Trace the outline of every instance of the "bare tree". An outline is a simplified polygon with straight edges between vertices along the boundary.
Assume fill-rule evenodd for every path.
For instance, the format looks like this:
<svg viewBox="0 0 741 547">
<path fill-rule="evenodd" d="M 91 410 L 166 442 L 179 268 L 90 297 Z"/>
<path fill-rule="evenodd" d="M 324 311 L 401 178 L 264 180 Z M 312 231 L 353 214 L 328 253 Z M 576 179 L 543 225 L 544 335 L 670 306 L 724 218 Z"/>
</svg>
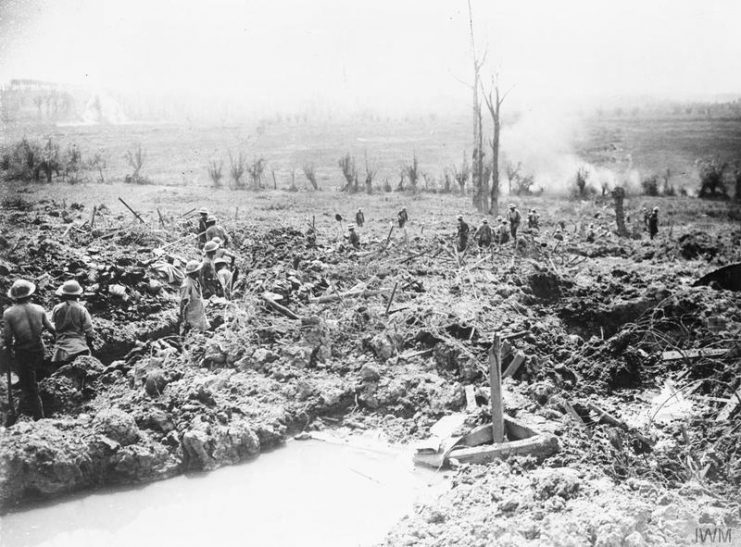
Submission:
<svg viewBox="0 0 741 547">
<path fill-rule="evenodd" d="M 505 164 L 505 171 L 508 181 L 508 190 L 511 195 L 513 192 L 513 184 L 516 180 L 522 168 L 521 161 L 516 164 L 508 160 Z"/>
<path fill-rule="evenodd" d="M 407 177 L 412 187 L 412 191 L 416 193 L 417 189 L 417 185 L 420 175 L 419 167 L 417 158 L 416 153 L 414 153 L 412 163 L 403 167 L 402 174 Z"/>
<path fill-rule="evenodd" d="M 221 181 L 223 177 L 223 162 L 221 161 L 212 160 L 209 164 L 208 168 L 208 172 L 209 176 L 213 183 L 214 187 L 220 188 L 222 185 Z"/>
<path fill-rule="evenodd" d="M 348 191 L 353 192 L 357 191 L 358 175 L 354 158 L 348 153 L 339 160 L 338 164 L 341 169 L 346 182 L 345 186 L 340 191 Z"/>
<path fill-rule="evenodd" d="M 374 167 L 370 167 L 367 156 L 367 150 L 365 156 L 365 185 L 367 194 L 372 194 L 373 188 L 373 181 L 375 177 L 378 169 Z"/>
<path fill-rule="evenodd" d="M 235 188 L 240 189 L 244 189 L 244 184 L 241 180 L 245 172 L 246 160 L 242 152 L 240 151 L 236 159 L 229 151 L 230 173 Z"/>
<path fill-rule="evenodd" d="M 125 177 L 125 182 L 138 183 L 146 182 L 140 173 L 144 162 L 145 156 L 143 152 L 141 144 L 138 144 L 134 150 L 126 151 L 125 158 L 132 170 L 132 174 Z"/>
<path fill-rule="evenodd" d="M 318 185 L 316 177 L 315 168 L 314 164 L 310 163 L 303 164 L 303 171 L 305 176 L 312 186 L 314 190 L 318 190 Z"/>
<path fill-rule="evenodd" d="M 258 158 L 253 160 L 253 162 L 247 166 L 247 170 L 250 180 L 250 186 L 252 190 L 258 190 L 264 188 L 262 181 L 266 164 L 266 160 L 263 158 Z"/>
<path fill-rule="evenodd" d="M 479 212 L 488 212 L 488 181 L 484 176 L 483 124 L 481 101 L 478 96 L 480 83 L 480 72 L 484 62 L 484 55 L 480 60 L 476 52 L 471 2 L 468 0 L 469 26 L 474 77 L 474 82 L 472 86 L 473 96 L 473 137 L 474 145 L 472 155 L 472 164 L 473 204 Z"/>
<path fill-rule="evenodd" d="M 501 106 L 508 92 L 501 94 L 497 80 L 497 76 L 492 78 L 491 88 L 488 93 L 484 93 L 484 98 L 492 120 L 492 137 L 489 141 L 492 156 L 491 161 L 491 181 L 489 213 L 494 215 L 498 214 L 499 196 L 500 192 L 499 183 L 499 159 L 501 124 Z"/>
<path fill-rule="evenodd" d="M 460 188 L 461 195 L 465 195 L 465 186 L 467 181 L 468 181 L 470 170 L 467 160 L 465 150 L 463 156 L 463 161 L 459 170 L 456 165 L 452 166 L 454 177 Z"/>
</svg>

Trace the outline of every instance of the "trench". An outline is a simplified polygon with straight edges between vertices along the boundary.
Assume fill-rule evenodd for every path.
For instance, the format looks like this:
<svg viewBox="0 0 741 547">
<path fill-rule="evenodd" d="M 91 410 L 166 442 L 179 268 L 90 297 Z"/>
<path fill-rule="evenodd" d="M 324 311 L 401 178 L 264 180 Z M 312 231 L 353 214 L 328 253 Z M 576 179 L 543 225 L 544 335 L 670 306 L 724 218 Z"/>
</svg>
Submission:
<svg viewBox="0 0 741 547">
<path fill-rule="evenodd" d="M 198 545 L 314 545 L 333 546 L 370 545 L 380 542 L 393 525 L 412 510 L 415 503 L 437 496 L 448 487 L 448 481 L 441 473 L 411 465 L 411 450 L 361 442 L 344 443 L 330 438 L 326 440 L 289 441 L 285 447 L 266 453 L 252 461 L 206 473 L 185 475 L 135 488 L 109 489 L 8 514 L 0 519 L 0 543 L 5 547 L 127 546 Z"/>
</svg>

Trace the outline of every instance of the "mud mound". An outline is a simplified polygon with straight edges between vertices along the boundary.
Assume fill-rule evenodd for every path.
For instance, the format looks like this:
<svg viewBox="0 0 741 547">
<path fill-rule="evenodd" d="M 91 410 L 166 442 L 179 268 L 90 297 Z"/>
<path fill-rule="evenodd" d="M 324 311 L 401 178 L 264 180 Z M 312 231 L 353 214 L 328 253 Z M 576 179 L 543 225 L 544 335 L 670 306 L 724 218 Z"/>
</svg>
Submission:
<svg viewBox="0 0 741 547">
<path fill-rule="evenodd" d="M 692 233 L 683 235 L 679 238 L 678 243 L 682 257 L 688 260 L 698 259 L 699 258 L 710 261 L 720 253 L 722 244 L 716 239 L 714 240 L 711 236 L 704 232 L 694 232 Z"/>
</svg>

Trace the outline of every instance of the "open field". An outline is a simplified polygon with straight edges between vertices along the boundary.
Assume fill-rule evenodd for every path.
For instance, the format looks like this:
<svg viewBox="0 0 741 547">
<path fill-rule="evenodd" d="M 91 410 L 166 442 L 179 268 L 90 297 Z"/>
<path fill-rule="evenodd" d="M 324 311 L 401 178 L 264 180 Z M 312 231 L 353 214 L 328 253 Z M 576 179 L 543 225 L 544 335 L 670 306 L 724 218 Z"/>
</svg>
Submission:
<svg viewBox="0 0 741 547">
<path fill-rule="evenodd" d="M 470 126 L 466 121 L 441 118 L 400 121 L 368 121 L 358 120 L 298 123 L 284 121 L 240 126 L 207 126 L 140 124 L 97 126 L 7 126 L 0 134 L 0 148 L 14 143 L 24 136 L 34 139 L 51 137 L 64 148 L 75 143 L 87 159 L 98 152 L 107 163 L 104 173 L 107 181 L 121 181 L 131 171 L 124 159 L 126 152 L 141 143 L 145 156 L 142 174 L 158 184 L 202 187 L 211 186 L 206 167 L 213 159 L 224 163 L 224 184 L 229 184 L 229 154 L 243 152 L 248 161 L 263 156 L 267 161 L 264 183 L 268 188 L 289 186 L 293 170 L 298 188 L 309 187 L 301 169 L 306 163 L 316 166 L 319 186 L 331 190 L 344 184 L 336 162 L 346 152 L 354 154 L 362 180 L 366 156 L 371 167 L 378 170 L 375 185 L 380 188 L 387 178 L 393 187 L 397 186 L 400 168 L 417 156 L 421 171 L 427 173 L 433 186 L 441 183 L 444 170 L 461 164 L 464 150 L 470 154 Z M 504 127 L 503 147 L 514 158 L 546 158 L 534 165 L 523 164 L 524 173 L 536 170 L 559 190 L 566 189 L 575 173 L 563 172 L 562 159 L 573 156 L 574 168 L 581 162 L 614 171 L 614 180 L 638 182 L 643 178 L 670 170 L 672 183 L 678 188 L 696 189 L 698 178 L 695 162 L 699 159 L 713 157 L 730 162 L 740 161 L 741 119 L 659 118 L 627 118 L 565 118 L 563 135 L 556 139 L 544 140 L 536 128 L 522 134 L 518 125 Z M 518 132 L 517 144 L 508 149 L 508 131 Z"/>
</svg>

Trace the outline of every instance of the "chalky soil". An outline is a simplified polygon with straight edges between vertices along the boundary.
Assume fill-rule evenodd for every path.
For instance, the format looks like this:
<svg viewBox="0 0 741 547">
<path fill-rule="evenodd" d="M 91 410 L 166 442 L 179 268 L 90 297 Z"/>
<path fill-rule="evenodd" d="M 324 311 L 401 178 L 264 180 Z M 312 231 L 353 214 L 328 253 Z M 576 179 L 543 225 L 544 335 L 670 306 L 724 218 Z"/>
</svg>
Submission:
<svg viewBox="0 0 741 547">
<path fill-rule="evenodd" d="M 256 460 L 204 474 L 186 475 L 136 488 L 110 490 L 6 515 L 0 519 L 0 544 L 4 547 L 166 546 L 245 545 L 304 545 L 341 546 L 368 545 L 380 542 L 397 521 L 412 510 L 414 503 L 440 492 L 448 483 L 438 472 L 412 467 L 409 452 L 398 448 L 361 446 L 355 443 L 308 441 L 289 441 L 285 447 L 262 455 Z"/>
</svg>

